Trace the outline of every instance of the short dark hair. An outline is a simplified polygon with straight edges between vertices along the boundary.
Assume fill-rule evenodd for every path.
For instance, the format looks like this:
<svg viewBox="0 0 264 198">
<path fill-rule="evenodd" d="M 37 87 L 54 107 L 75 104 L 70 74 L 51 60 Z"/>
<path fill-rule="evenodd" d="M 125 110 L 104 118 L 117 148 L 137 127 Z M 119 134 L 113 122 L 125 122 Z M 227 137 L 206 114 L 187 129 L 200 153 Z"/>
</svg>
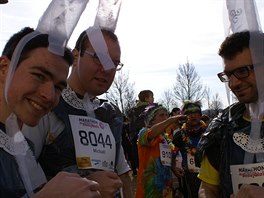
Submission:
<svg viewBox="0 0 264 198">
<path fill-rule="evenodd" d="M 208 115 L 204 114 L 201 116 L 201 120 L 205 122 L 210 121 L 210 117 Z"/>
<path fill-rule="evenodd" d="M 143 90 L 139 92 L 138 97 L 141 102 L 146 102 L 146 100 L 145 99 L 151 95 L 153 95 L 153 92 L 150 90 Z"/>
<path fill-rule="evenodd" d="M 84 54 L 84 52 L 89 45 L 90 45 L 90 41 L 87 35 L 86 30 L 84 30 L 79 36 L 77 40 L 75 45 L 75 49 L 77 49 L 80 53 L 81 56 L 85 55 Z M 118 39 L 117 35 L 113 32 L 109 30 L 105 29 L 101 29 L 103 35 L 110 38 L 115 42 L 119 42 Z"/>
<path fill-rule="evenodd" d="M 179 111 L 180 112 L 181 111 L 180 108 L 176 107 L 172 109 L 169 115 L 172 116 L 174 112 L 175 113 Z"/>
<path fill-rule="evenodd" d="M 193 113 L 197 112 L 201 114 L 202 116 L 201 106 L 201 102 L 199 101 L 195 101 L 195 102 L 187 100 L 185 101 L 184 102 L 182 109 L 182 113 L 183 115 L 187 115 L 189 113 Z"/>
<path fill-rule="evenodd" d="M 255 52 L 256 56 L 262 59 L 263 59 L 264 52 L 263 54 L 264 44 L 264 35 L 262 32 L 256 31 L 248 32 L 250 31 L 242 31 L 244 32 L 239 32 L 232 34 L 225 39 L 221 45 L 219 50 L 218 53 L 222 58 L 230 60 L 237 55 L 237 53 L 241 52 L 246 48 L 250 48 Z"/>
<path fill-rule="evenodd" d="M 11 36 L 4 48 L 2 54 L 3 55 L 7 56 L 10 61 L 11 59 L 16 47 L 22 38 L 31 33 L 35 30 L 34 29 L 29 27 L 25 27 L 18 32 Z M 48 38 L 48 34 L 39 34 L 26 43 L 26 44 L 21 52 L 20 58 L 19 59 L 18 64 L 23 60 L 26 58 L 30 51 L 31 51 L 37 48 L 44 47 L 48 47 L 49 43 Z M 73 56 L 71 50 L 67 47 L 65 47 L 64 55 L 63 57 L 71 66 L 73 63 Z"/>
</svg>

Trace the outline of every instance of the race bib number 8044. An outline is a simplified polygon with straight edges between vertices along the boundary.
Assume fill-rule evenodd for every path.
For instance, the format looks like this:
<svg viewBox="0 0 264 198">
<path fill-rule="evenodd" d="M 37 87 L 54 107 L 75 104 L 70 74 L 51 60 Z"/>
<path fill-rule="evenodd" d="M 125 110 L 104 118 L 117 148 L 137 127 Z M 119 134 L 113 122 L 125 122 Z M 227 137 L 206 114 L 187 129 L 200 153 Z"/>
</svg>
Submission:
<svg viewBox="0 0 264 198">
<path fill-rule="evenodd" d="M 69 115 L 72 131 L 74 139 L 76 158 L 78 168 L 83 169 L 93 168 L 97 169 L 108 170 L 114 170 L 114 167 L 116 148 L 115 140 L 113 135 L 108 124 L 100 121 L 96 119 L 84 116 Z"/>
</svg>

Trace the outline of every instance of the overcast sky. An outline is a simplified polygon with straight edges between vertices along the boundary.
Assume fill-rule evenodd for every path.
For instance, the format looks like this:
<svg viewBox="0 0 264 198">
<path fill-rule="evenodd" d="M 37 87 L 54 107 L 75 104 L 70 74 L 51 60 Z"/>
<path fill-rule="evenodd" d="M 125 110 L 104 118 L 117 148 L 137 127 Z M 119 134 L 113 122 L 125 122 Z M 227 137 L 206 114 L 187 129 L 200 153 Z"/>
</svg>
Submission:
<svg viewBox="0 0 264 198">
<path fill-rule="evenodd" d="M 213 94 L 218 93 L 226 106 L 227 104 L 224 84 L 219 81 L 216 74 L 222 71 L 222 64 L 221 60 L 217 54 L 218 49 L 224 37 L 223 12 L 223 0 L 123 0 L 116 31 L 119 38 L 122 50 L 122 61 L 125 65 L 124 72 L 129 72 L 129 76 L 130 82 L 135 82 L 136 95 L 141 90 L 146 89 L 150 89 L 154 92 L 154 96 L 156 100 L 162 97 L 164 91 L 171 88 L 176 80 L 176 72 L 179 65 L 184 64 L 188 61 L 195 66 L 196 70 L 201 78 L 202 83 L 210 88 Z M 7 39 L 13 34 L 25 26 L 29 26 L 36 28 L 40 17 L 51 1 L 49 0 L 9 0 L 9 4 L 0 5 L 0 49 L 1 51 Z M 81 31 L 85 29 L 93 23 L 94 15 L 94 10 L 97 0 L 90 0 L 68 44 L 72 49 L 76 40 Z M 260 18 L 263 28 L 264 10 L 264 0 L 256 0 Z"/>
</svg>

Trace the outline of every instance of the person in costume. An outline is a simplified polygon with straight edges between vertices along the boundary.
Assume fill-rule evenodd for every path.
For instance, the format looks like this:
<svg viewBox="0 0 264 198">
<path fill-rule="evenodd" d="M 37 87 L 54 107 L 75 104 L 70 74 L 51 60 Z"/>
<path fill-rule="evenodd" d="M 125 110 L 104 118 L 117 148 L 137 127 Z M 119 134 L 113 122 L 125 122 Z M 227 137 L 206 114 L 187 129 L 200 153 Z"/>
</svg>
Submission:
<svg viewBox="0 0 264 198">
<path fill-rule="evenodd" d="M 196 177 L 199 171 L 199 168 L 195 166 L 195 161 L 194 157 L 196 152 L 196 148 L 201 136 L 206 130 L 206 125 L 201 119 L 202 114 L 201 107 L 199 102 L 185 101 L 182 108 L 182 114 L 187 116 L 187 121 L 183 122 L 181 127 L 179 131 L 175 134 L 173 142 L 180 151 L 182 155 L 182 167 L 184 171 L 184 175 L 181 179 L 181 183 L 183 187 L 183 193 L 185 198 L 198 198 L 198 192 L 200 184 L 200 180 Z"/>
<path fill-rule="evenodd" d="M 233 33 L 224 40 L 219 50 L 219 54 L 222 58 L 224 63 L 224 71 L 218 74 L 218 76 L 222 82 L 227 82 L 229 87 L 237 98 L 239 102 L 233 104 L 226 109 L 216 118 L 210 124 L 207 131 L 201 139 L 198 146 L 199 152 L 197 156 L 201 160 L 201 165 L 199 177 L 202 180 L 199 192 L 200 197 L 230 197 L 231 195 L 235 197 L 261 197 L 264 191 L 263 184 L 263 178 L 262 171 L 258 171 L 258 167 L 263 167 L 264 160 L 263 137 L 263 115 L 261 115 L 260 129 L 252 132 L 252 128 L 258 123 L 252 120 L 253 115 L 249 107 L 259 102 L 261 94 L 257 87 L 257 74 L 263 74 L 264 62 L 263 46 L 264 40 L 264 34 L 261 32 L 242 31 L 242 32 Z M 255 139 L 250 134 L 256 132 L 257 135 Z M 253 46 L 251 41 L 255 41 Z M 263 107 L 258 109 L 260 112 Z"/>
<path fill-rule="evenodd" d="M 21 197 L 55 197 L 59 192 L 66 197 L 99 197 L 98 189 L 99 185 L 95 182 L 83 179 L 79 176 L 75 174 L 63 173 L 59 173 L 56 177 L 46 184 L 46 179 L 34 156 L 34 146 L 29 139 L 25 139 L 20 131 L 24 124 L 32 126 L 36 125 L 42 117 L 58 104 L 60 93 L 65 88 L 69 67 L 73 61 L 73 57 L 69 48 L 64 48 L 64 55 L 60 56 L 49 51 L 48 49 L 49 43 L 48 38 L 48 34 L 42 34 L 35 31 L 31 28 L 26 27 L 11 37 L 4 48 L 0 61 L 1 74 L 0 77 L 1 89 L 0 140 L 0 197 L 16 198 Z M 21 53 L 17 52 L 21 48 Z M 77 183 L 73 184 L 74 180 Z"/>
<path fill-rule="evenodd" d="M 181 115 L 169 117 L 167 110 L 162 106 L 154 103 L 146 107 L 145 114 L 145 126 L 140 131 L 138 135 L 138 143 L 139 165 L 136 192 L 136 197 L 139 198 L 146 197 L 144 198 L 167 197 L 172 197 L 173 190 L 172 183 L 172 172 L 171 168 L 172 162 L 172 155 L 177 153 L 175 147 L 172 142 L 172 138 L 171 134 L 166 133 L 166 128 L 173 124 L 178 125 L 179 121 L 185 119 L 186 116 Z"/>
<path fill-rule="evenodd" d="M 104 29 L 92 30 L 92 33 L 97 35 L 90 35 L 90 29 L 81 33 L 73 50 L 74 60 L 68 82 L 67 88 L 62 91 L 60 101 L 58 105 L 49 116 L 49 130 L 46 129 L 43 133 L 49 132 L 46 144 L 44 147 L 40 156 L 40 162 L 47 176 L 52 177 L 62 170 L 77 173 L 82 176 L 92 180 L 97 181 L 100 185 L 100 192 L 103 197 L 114 197 L 120 190 L 123 185 L 124 197 L 131 197 L 130 184 L 130 179 L 128 173 L 130 169 L 125 159 L 124 152 L 121 144 L 122 134 L 123 116 L 119 109 L 113 104 L 107 101 L 96 98 L 107 91 L 113 82 L 116 72 L 121 69 L 123 65 L 120 61 L 121 51 L 117 36 L 111 31 Z M 108 55 L 114 67 L 105 71 L 98 54 L 92 43 L 91 38 L 101 34 L 107 47 L 108 54 L 100 54 L 104 57 Z"/>
<path fill-rule="evenodd" d="M 121 1 L 116 1 L 100 0 L 98 7 L 94 25 L 81 33 L 72 52 L 74 56 L 74 60 L 69 78 L 68 77 L 67 88 L 63 90 L 59 104 L 47 118 L 33 130 L 41 131 L 41 135 L 48 138 L 46 142 L 41 141 L 42 138 L 30 136 L 38 147 L 38 151 L 42 152 L 40 156 L 40 162 L 47 176 L 52 177 L 58 172 L 62 170 L 77 173 L 82 176 L 97 181 L 100 185 L 100 192 L 102 197 L 131 197 L 130 184 L 130 179 L 128 172 L 130 169 L 126 161 L 121 143 L 123 118 L 119 109 L 112 103 L 96 98 L 107 91 L 111 85 L 117 71 L 121 69 L 123 65 L 120 61 L 121 52 L 119 42 L 117 37 L 114 33 L 120 7 Z M 42 150 L 43 143 L 46 144 Z"/>
<path fill-rule="evenodd" d="M 0 139 L 0 197 L 16 198 L 17 197 L 30 197 L 39 198 L 46 197 L 55 198 L 59 195 L 65 197 L 71 198 L 80 197 L 88 197 L 95 198 L 100 196 L 98 183 L 82 178 L 76 174 L 61 172 L 48 182 L 41 168 L 36 160 L 34 143 L 23 135 L 22 131 L 26 125 L 34 126 L 40 122 L 46 114 L 54 108 L 58 103 L 61 91 L 65 88 L 69 67 L 73 61 L 73 57 L 71 51 L 65 46 L 81 14 L 88 1 L 74 2 L 53 0 L 40 19 L 36 30 L 27 27 L 16 33 L 9 39 L 0 58 L 0 65 L 1 73 L 0 78 L 1 90 Z M 71 20 L 68 20 L 70 15 Z"/>
</svg>

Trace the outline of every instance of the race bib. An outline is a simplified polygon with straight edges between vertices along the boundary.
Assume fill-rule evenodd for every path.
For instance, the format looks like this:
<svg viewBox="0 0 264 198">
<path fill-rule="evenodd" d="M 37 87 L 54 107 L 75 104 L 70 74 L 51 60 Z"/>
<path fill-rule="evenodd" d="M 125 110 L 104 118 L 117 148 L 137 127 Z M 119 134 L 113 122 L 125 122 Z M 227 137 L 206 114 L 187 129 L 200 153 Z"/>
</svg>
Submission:
<svg viewBox="0 0 264 198">
<path fill-rule="evenodd" d="M 233 192 L 236 194 L 241 186 L 243 185 L 241 184 L 249 184 L 259 186 L 264 186 L 264 164 L 263 162 L 261 163 L 250 164 L 236 165 L 231 165 L 230 167 L 232 180 L 233 188 Z"/>
<path fill-rule="evenodd" d="M 171 159 L 172 161 L 171 157 L 172 153 L 171 155 L 171 149 L 169 144 L 165 143 L 161 143 L 159 144 L 160 150 L 160 155 L 161 163 L 165 166 L 171 166 Z"/>
<path fill-rule="evenodd" d="M 188 170 L 191 172 L 195 173 L 199 173 L 199 167 L 196 167 L 195 164 L 195 160 L 194 156 L 189 153 L 187 153 L 187 160 Z"/>
<path fill-rule="evenodd" d="M 88 169 L 92 168 L 97 169 L 114 171 L 115 164 L 116 146 L 115 140 L 110 128 L 108 124 L 100 121 L 94 118 L 83 116 L 69 115 L 75 147 L 76 159 L 77 165 L 79 169 Z"/>
</svg>

